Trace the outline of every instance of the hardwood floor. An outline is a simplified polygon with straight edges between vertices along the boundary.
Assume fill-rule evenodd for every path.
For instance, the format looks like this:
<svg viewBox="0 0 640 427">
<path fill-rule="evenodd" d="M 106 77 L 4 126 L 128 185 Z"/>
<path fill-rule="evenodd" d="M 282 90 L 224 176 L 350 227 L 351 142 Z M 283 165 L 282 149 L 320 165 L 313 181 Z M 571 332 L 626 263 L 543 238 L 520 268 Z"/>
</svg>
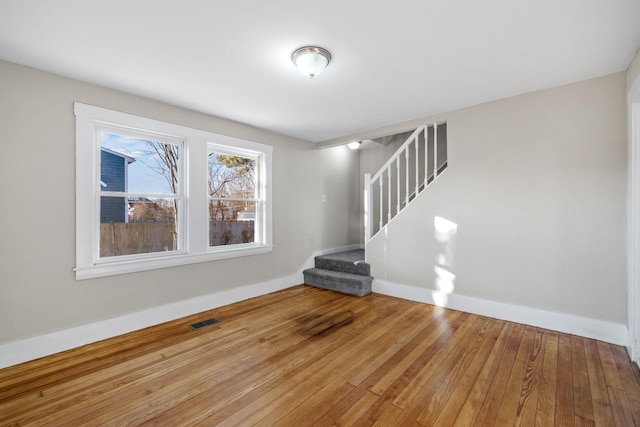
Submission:
<svg viewBox="0 0 640 427">
<path fill-rule="evenodd" d="M 5 369 L 0 370 L 0 425 L 107 426 L 143 425 L 166 426 L 258 425 L 305 426 L 353 425 L 500 426 L 640 425 L 640 370 L 631 363 L 624 348 L 597 341 L 375 294 L 360 298 L 304 286 L 299 286 Z M 187 325 L 214 316 L 221 322 L 194 332 Z"/>
</svg>

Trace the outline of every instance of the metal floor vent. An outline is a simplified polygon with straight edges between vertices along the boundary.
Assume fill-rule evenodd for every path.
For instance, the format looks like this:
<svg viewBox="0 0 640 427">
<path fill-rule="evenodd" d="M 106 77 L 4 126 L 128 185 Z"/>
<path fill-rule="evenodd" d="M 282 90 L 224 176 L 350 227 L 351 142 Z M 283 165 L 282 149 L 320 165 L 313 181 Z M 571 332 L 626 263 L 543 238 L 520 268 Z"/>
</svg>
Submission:
<svg viewBox="0 0 640 427">
<path fill-rule="evenodd" d="M 193 330 L 198 330 L 211 325 L 215 324 L 219 322 L 220 321 L 214 318 L 210 318 L 202 321 L 191 324 L 190 327 Z"/>
</svg>

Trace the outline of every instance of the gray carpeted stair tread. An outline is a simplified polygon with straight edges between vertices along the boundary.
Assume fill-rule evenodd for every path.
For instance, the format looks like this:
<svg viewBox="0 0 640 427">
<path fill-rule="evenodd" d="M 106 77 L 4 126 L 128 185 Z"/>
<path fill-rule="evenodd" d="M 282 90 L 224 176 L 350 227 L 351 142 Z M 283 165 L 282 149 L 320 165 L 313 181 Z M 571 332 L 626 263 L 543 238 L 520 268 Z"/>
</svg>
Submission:
<svg viewBox="0 0 640 427">
<path fill-rule="evenodd" d="M 359 274 L 355 274 L 317 268 L 311 268 L 303 272 L 305 284 L 311 285 L 353 295 L 362 296 L 371 293 L 372 277 Z"/>
<path fill-rule="evenodd" d="M 355 249 L 351 250 L 318 256 L 318 257 L 323 258 L 340 260 L 357 261 L 364 261 L 365 257 L 365 253 L 364 249 Z"/>
<path fill-rule="evenodd" d="M 363 248 L 331 254 L 318 256 L 315 259 L 315 266 L 322 269 L 355 274 L 365 276 L 370 276 L 370 265 L 364 261 L 365 257 Z"/>
</svg>

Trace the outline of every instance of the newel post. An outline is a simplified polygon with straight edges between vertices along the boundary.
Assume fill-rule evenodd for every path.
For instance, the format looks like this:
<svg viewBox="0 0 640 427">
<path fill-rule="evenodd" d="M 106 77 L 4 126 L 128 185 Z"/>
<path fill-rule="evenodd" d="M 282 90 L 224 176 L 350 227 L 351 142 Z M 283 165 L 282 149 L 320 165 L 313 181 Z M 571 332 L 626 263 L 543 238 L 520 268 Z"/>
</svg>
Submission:
<svg viewBox="0 0 640 427">
<path fill-rule="evenodd" d="M 363 205 L 364 215 L 363 219 L 364 223 L 364 241 L 365 245 L 371 238 L 372 228 L 372 220 L 371 216 L 372 208 L 372 203 L 371 190 L 372 192 L 371 173 L 364 173 L 364 201 Z"/>
</svg>

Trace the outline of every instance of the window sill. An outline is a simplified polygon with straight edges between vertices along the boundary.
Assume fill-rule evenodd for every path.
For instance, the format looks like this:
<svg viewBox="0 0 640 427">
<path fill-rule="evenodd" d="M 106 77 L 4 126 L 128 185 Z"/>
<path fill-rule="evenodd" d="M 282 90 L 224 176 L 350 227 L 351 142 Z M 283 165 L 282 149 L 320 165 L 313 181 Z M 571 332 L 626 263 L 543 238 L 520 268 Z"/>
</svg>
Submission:
<svg viewBox="0 0 640 427">
<path fill-rule="evenodd" d="M 238 247 L 226 247 L 223 249 L 212 248 L 209 252 L 202 254 L 184 254 L 170 255 L 141 260 L 129 260 L 106 262 L 88 266 L 80 267 L 75 267 L 76 280 L 82 280 L 109 276 L 178 266 L 245 256 L 258 255 L 272 252 L 273 248 L 271 245 L 252 245 L 248 247 L 244 245 L 238 245 Z"/>
</svg>

